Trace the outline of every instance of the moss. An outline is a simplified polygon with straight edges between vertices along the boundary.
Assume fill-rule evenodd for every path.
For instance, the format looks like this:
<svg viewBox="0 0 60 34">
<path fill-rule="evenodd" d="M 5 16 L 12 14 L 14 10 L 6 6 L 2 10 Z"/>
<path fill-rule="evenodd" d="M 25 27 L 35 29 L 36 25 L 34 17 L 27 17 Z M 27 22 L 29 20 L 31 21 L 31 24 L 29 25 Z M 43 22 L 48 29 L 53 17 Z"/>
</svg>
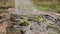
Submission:
<svg viewBox="0 0 60 34">
<path fill-rule="evenodd" d="M 56 5 L 56 10 L 55 8 L 56 12 L 60 13 L 60 5 Z"/>
</svg>

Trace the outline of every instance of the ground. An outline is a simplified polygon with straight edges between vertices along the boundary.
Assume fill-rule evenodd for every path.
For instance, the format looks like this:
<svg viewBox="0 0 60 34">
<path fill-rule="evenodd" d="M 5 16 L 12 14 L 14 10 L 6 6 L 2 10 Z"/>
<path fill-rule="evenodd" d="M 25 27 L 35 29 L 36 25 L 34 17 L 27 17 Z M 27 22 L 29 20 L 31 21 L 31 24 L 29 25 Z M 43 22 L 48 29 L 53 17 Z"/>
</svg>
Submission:
<svg viewBox="0 0 60 34">
<path fill-rule="evenodd" d="M 4 14 L 6 17 L 4 18 L 4 16 L 2 16 L 2 18 L 1 18 L 1 16 L 0 16 L 1 19 L 0 20 L 2 19 L 3 23 L 0 24 L 0 28 L 1 30 L 0 31 L 5 33 L 4 34 L 6 33 L 6 34 L 17 34 L 18 33 L 18 34 L 40 34 L 41 33 L 41 34 L 50 34 L 51 32 L 52 34 L 58 34 L 57 31 L 59 31 L 60 30 L 60 18 L 59 17 L 60 17 L 60 14 L 59 13 L 54 13 L 54 12 L 43 12 L 43 11 L 42 12 L 41 11 L 40 12 L 34 11 L 33 12 L 32 11 L 29 13 L 29 12 L 23 13 L 23 15 L 22 14 L 21 15 L 18 15 L 14 13 L 7 12 L 7 14 Z M 10 8 L 10 9 L 8 9 L 8 11 L 11 11 L 12 9 Z M 1 13 L 0 15 L 2 15 L 2 13 L 5 13 L 3 12 Z M 8 17 L 8 15 L 10 16 Z M 0 33 L 0 34 L 2 34 L 2 33 Z M 28 13 L 26 14 L 26 13 Z M 21 24 L 19 25 L 19 24 Z M 13 11 L 14 12 L 14 11 Z M 9 15 L 10 14 L 10 15 Z M 6 15 L 7 15 L 7 16 Z M 8 17 L 8 18 L 7 17 Z M 47 32 L 48 31 L 48 32 Z"/>
</svg>

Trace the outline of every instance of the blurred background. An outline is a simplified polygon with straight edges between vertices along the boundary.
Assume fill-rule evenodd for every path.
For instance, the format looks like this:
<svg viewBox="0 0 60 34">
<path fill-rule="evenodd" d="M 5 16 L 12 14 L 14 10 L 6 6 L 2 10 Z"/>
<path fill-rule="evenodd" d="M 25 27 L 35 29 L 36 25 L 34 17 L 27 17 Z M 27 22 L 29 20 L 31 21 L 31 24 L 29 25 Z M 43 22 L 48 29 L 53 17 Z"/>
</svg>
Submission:
<svg viewBox="0 0 60 34">
<path fill-rule="evenodd" d="M 14 2 L 16 1 L 12 0 L 0 0 L 0 7 L 14 7 Z"/>
<path fill-rule="evenodd" d="M 50 11 L 54 11 L 60 13 L 60 0 L 32 0 L 37 8 L 39 10 Z"/>
<path fill-rule="evenodd" d="M 35 5 L 37 10 L 50 11 L 52 11 L 60 13 L 60 0 L 30 0 L 33 1 L 34 5 Z M 15 0 L 0 0 L 0 8 L 3 7 L 14 7 L 15 5 Z"/>
</svg>

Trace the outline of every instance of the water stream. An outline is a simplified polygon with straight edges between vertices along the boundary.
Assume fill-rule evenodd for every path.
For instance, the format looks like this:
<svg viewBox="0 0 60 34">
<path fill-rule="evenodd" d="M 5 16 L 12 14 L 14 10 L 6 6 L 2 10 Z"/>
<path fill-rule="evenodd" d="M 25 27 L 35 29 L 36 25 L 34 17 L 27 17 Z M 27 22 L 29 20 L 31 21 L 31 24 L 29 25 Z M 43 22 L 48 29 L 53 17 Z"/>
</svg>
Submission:
<svg viewBox="0 0 60 34">
<path fill-rule="evenodd" d="M 20 14 L 27 13 L 33 10 L 34 7 L 32 2 L 30 1 L 32 0 L 15 0 L 15 5 L 16 11 L 15 9 L 16 14 Z"/>
</svg>

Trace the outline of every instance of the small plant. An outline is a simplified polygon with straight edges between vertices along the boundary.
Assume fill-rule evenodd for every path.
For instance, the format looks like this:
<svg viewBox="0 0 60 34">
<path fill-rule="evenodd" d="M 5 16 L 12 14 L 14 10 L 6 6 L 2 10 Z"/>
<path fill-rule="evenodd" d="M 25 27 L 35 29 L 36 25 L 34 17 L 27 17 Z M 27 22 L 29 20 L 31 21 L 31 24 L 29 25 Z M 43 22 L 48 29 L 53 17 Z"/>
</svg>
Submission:
<svg viewBox="0 0 60 34">
<path fill-rule="evenodd" d="M 49 23 L 46 28 L 52 28 L 53 26 L 53 24 Z"/>
<path fill-rule="evenodd" d="M 24 26 L 30 25 L 29 24 L 29 23 L 24 17 L 19 25 Z"/>
<path fill-rule="evenodd" d="M 39 21 L 41 17 L 41 16 L 38 15 L 34 20 L 35 22 L 39 22 Z"/>
</svg>

